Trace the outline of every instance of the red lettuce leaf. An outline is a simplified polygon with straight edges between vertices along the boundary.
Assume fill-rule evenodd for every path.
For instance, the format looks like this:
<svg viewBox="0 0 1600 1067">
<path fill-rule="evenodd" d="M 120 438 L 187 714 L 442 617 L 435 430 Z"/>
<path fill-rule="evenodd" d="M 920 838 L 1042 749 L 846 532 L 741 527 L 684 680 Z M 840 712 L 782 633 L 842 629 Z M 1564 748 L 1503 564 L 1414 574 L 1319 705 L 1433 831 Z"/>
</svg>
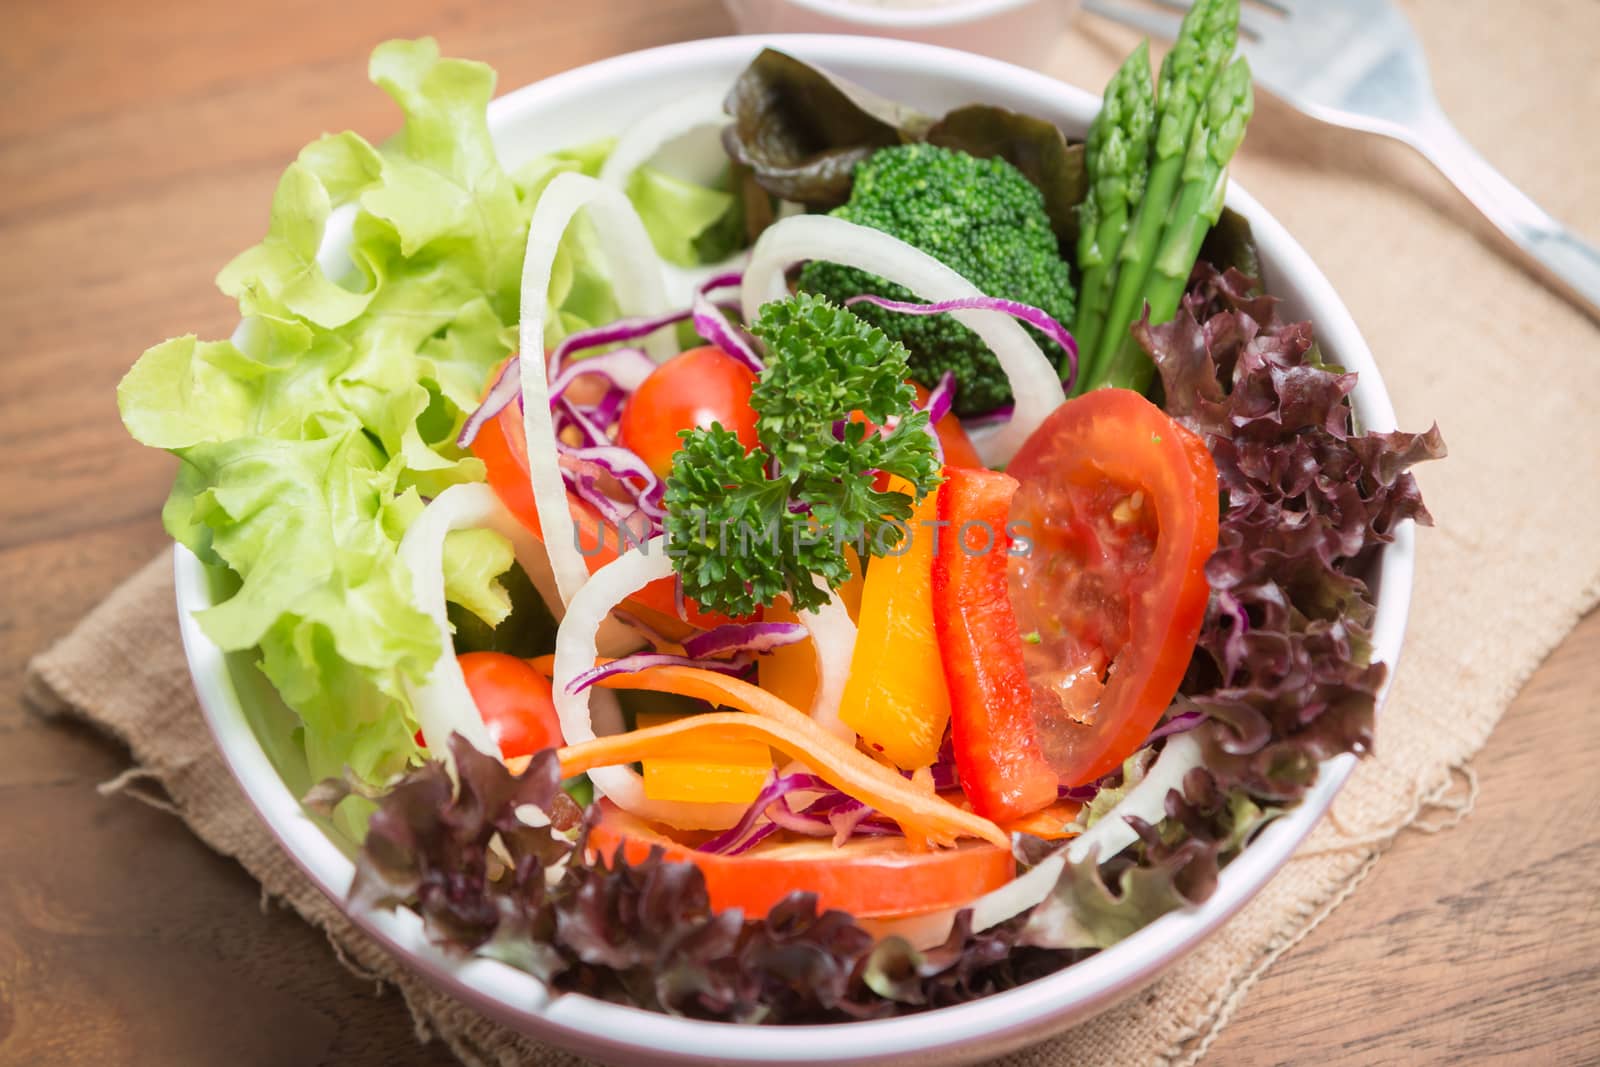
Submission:
<svg viewBox="0 0 1600 1067">
<path fill-rule="evenodd" d="M 1216 461 L 1225 500 L 1217 551 L 1206 567 L 1214 595 L 1183 692 L 1215 721 L 1216 757 L 1208 761 L 1212 784 L 1269 802 L 1296 801 L 1315 780 L 1317 763 L 1337 753 L 1371 751 L 1375 700 L 1387 669 L 1370 661 L 1371 593 L 1363 579 L 1376 547 L 1388 542 L 1403 519 L 1432 524 L 1409 467 L 1446 453 L 1436 426 L 1423 434 L 1358 432 L 1348 399 L 1357 377 L 1321 361 L 1309 323 L 1282 323 L 1275 299 L 1261 294 L 1257 282 L 1235 270 L 1220 272 L 1201 262 L 1175 320 L 1164 325 L 1137 324 L 1134 333 L 1160 370 L 1166 410 L 1203 436 Z"/>
</svg>

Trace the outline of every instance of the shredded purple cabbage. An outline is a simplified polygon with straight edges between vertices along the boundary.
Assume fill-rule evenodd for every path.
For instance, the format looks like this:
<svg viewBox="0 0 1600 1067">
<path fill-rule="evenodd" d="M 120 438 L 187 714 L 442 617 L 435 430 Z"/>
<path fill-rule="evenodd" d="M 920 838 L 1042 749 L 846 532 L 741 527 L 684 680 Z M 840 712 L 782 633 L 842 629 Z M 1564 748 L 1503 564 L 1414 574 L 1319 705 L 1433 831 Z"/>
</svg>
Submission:
<svg viewBox="0 0 1600 1067">
<path fill-rule="evenodd" d="M 737 823 L 699 846 L 699 851 L 728 855 L 737 855 L 747 851 L 777 830 L 776 824 L 765 818 L 767 809 L 779 799 L 796 790 L 812 790 L 828 788 L 825 782 L 815 775 L 803 773 L 780 775 L 774 770 L 761 790 Z"/>
<path fill-rule="evenodd" d="M 457 438 L 457 445 L 462 448 L 469 447 L 487 422 L 498 416 L 505 407 L 520 396 L 520 369 L 518 357 L 512 356 L 502 367 L 479 407 L 469 416 Z"/>
<path fill-rule="evenodd" d="M 643 350 L 636 348 L 620 348 L 613 351 L 590 356 L 567 365 L 551 380 L 550 391 L 553 404 L 578 377 L 594 374 L 605 378 L 609 384 L 627 393 L 632 393 L 655 368 L 656 364 Z"/>
<path fill-rule="evenodd" d="M 698 658 L 717 656 L 735 652 L 763 653 L 807 639 L 810 631 L 798 623 L 771 622 L 727 623 L 708 631 L 685 638 L 682 644 L 686 655 Z"/>
<path fill-rule="evenodd" d="M 783 797 L 768 806 L 765 812 L 766 817 L 779 828 L 802 836 L 818 838 L 831 838 L 836 834 L 833 825 L 825 818 L 813 815 L 808 812 L 796 812 L 789 805 L 787 797 Z"/>
<path fill-rule="evenodd" d="M 753 657 L 742 654 L 726 660 L 708 660 L 657 652 L 639 652 L 613 660 L 580 673 L 567 684 L 567 692 L 574 695 L 607 678 L 621 674 L 634 673 L 655 667 L 670 666 L 692 667 L 734 675 L 740 674 L 754 662 Z"/>
<path fill-rule="evenodd" d="M 702 295 L 696 295 L 692 307 L 692 317 L 695 330 L 702 337 L 758 375 L 764 370 L 764 364 L 743 332 L 729 321 L 721 308 Z"/>
<path fill-rule="evenodd" d="M 1009 421 L 1014 416 L 1015 404 L 1008 403 L 981 414 L 965 416 L 962 421 L 964 426 L 969 430 L 1002 424 Z"/>
<path fill-rule="evenodd" d="M 1196 710 L 1182 712 L 1158 726 L 1145 740 L 1145 746 L 1163 738 L 1188 731 L 1198 726 L 1208 718 L 1204 712 Z"/>
<path fill-rule="evenodd" d="M 957 389 L 954 373 L 947 370 L 930 392 L 922 408 L 929 413 L 929 427 L 935 427 L 945 417 L 950 414 Z"/>
<path fill-rule="evenodd" d="M 697 295 L 708 296 L 712 293 L 724 289 L 737 288 L 743 284 L 743 272 L 734 271 L 714 276 L 701 284 L 696 291 Z"/>
<path fill-rule="evenodd" d="M 1069 370 L 1062 382 L 1069 393 L 1078 373 L 1078 351 L 1075 339 L 1061 323 L 1044 310 L 1016 301 L 984 296 L 929 303 L 921 303 L 898 301 L 871 294 L 863 294 L 845 300 L 846 307 L 865 302 L 892 312 L 915 315 L 934 315 L 960 310 L 984 310 L 1001 312 L 1035 327 L 1059 345 L 1067 353 Z"/>
<path fill-rule="evenodd" d="M 781 776 L 775 769 L 766 783 L 735 825 L 700 845 L 699 851 L 727 855 L 739 855 L 749 850 L 781 829 L 803 836 L 818 838 L 831 838 L 837 848 L 853 836 L 901 836 L 899 826 L 864 803 L 836 789 L 819 776 L 802 772 Z M 798 792 L 819 793 L 803 810 L 797 811 L 789 804 L 791 795 Z"/>
<path fill-rule="evenodd" d="M 653 317 L 630 317 L 616 320 L 606 325 L 576 332 L 565 337 L 550 354 L 549 371 L 552 381 L 558 377 L 567 359 L 575 352 L 639 339 L 667 326 L 673 325 L 690 317 L 693 309 L 684 308 Z"/>
<path fill-rule="evenodd" d="M 612 615 L 619 621 L 636 631 L 647 640 L 655 651 L 663 652 L 682 647 L 658 631 L 648 623 L 624 609 L 618 608 L 612 610 Z"/>
</svg>

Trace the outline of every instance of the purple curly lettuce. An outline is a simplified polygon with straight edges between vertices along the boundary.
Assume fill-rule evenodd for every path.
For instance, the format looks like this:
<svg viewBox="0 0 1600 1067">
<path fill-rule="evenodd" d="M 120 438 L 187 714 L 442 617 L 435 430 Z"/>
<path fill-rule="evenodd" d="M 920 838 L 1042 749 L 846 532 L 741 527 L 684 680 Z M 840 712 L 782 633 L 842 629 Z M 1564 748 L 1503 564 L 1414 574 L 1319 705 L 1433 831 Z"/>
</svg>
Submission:
<svg viewBox="0 0 1600 1067">
<path fill-rule="evenodd" d="M 796 892 L 761 920 L 712 911 L 699 868 L 665 861 L 659 849 L 640 864 L 589 862 L 577 807 L 560 791 L 552 754 L 540 754 L 520 777 L 454 738 L 460 791 L 439 762 L 416 768 L 378 800 L 351 893 L 353 904 L 417 909 L 435 942 L 519 966 L 558 989 L 697 1018 L 743 1022 L 815 1023 L 879 1017 L 967 1002 L 1042 977 L 1122 938 L 1165 913 L 1208 898 L 1222 868 L 1266 819 L 1299 799 L 1315 779 L 1319 761 L 1338 753 L 1371 751 L 1375 701 L 1386 667 L 1370 662 L 1371 593 L 1363 579 L 1375 551 L 1404 519 L 1429 522 L 1409 466 L 1445 454 L 1438 434 L 1357 433 L 1348 400 L 1356 377 L 1321 362 L 1307 323 L 1280 323 L 1276 303 L 1244 275 L 1199 264 L 1174 322 L 1134 329 L 1161 372 L 1166 410 L 1202 435 L 1216 460 L 1225 501 L 1217 550 L 1206 570 L 1214 593 L 1183 689 L 1183 708 L 1200 711 L 1208 759 L 1170 793 L 1159 825 L 1131 819 L 1139 841 L 1103 863 L 1066 864 L 1052 894 L 1026 913 L 979 933 L 962 911 L 944 944 L 920 951 L 896 936 L 879 940 L 839 910 L 818 913 L 815 897 Z M 1016 857 L 1024 867 L 1040 862 L 1057 846 L 1019 836 Z M 335 781 L 318 787 L 316 799 L 325 809 L 347 789 Z M 528 826 L 517 817 L 527 804 L 547 813 L 550 825 Z"/>
<path fill-rule="evenodd" d="M 379 798 L 359 858 L 350 897 L 352 907 L 410 907 L 422 916 L 430 938 L 439 945 L 507 962 L 561 990 L 695 1018 L 744 1022 L 831 1022 L 877 1017 L 965 1000 L 1012 986 L 1062 965 L 1062 953 L 1017 953 L 1022 919 L 975 936 L 962 918 L 944 945 L 920 953 L 898 938 L 877 939 L 843 911 L 818 912 L 815 895 L 794 893 L 762 919 L 747 922 L 738 911 L 712 912 L 703 876 L 695 865 L 666 862 L 659 848 L 641 863 L 585 861 L 588 830 L 600 809 L 591 806 L 586 819 L 559 788 L 554 751 L 541 752 L 520 775 L 455 735 L 450 742 L 458 770 L 459 790 L 441 761 L 414 768 Z M 327 813 L 357 787 L 330 779 L 305 798 L 308 805 Z M 525 823 L 530 807 L 549 814 L 549 822 Z"/>
<path fill-rule="evenodd" d="M 1206 568 L 1213 595 L 1194 661 L 1181 690 L 1222 729 L 1211 726 L 1217 750 L 1207 764 L 1220 786 L 1271 802 L 1296 801 L 1314 781 L 1319 762 L 1341 752 L 1367 753 L 1373 744 L 1374 707 L 1387 667 L 1370 662 L 1371 593 L 1363 578 L 1373 553 L 1405 518 L 1432 525 L 1409 467 L 1446 452 L 1436 426 L 1423 434 L 1357 432 L 1348 400 L 1357 376 L 1322 363 L 1309 323 L 1280 323 L 1275 299 L 1259 294 L 1253 281 L 1233 269 L 1222 274 L 1202 262 L 1174 321 L 1153 327 L 1141 322 L 1134 331 L 1160 370 L 1168 412 L 1202 435 L 1217 464 L 1225 499 L 1217 550 Z"/>
</svg>

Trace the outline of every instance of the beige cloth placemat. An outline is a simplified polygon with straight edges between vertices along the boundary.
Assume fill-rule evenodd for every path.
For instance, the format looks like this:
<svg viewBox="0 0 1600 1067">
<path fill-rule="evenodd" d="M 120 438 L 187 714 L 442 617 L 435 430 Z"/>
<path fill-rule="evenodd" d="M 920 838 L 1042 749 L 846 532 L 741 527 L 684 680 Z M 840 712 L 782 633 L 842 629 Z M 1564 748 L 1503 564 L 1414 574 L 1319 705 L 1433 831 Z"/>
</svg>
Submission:
<svg viewBox="0 0 1600 1067">
<path fill-rule="evenodd" d="M 1301 239 L 1341 292 L 1378 356 L 1406 429 L 1439 421 L 1452 456 L 1419 472 L 1438 529 L 1421 531 L 1416 595 L 1403 664 L 1379 726 L 1376 756 L 1359 767 L 1327 819 L 1288 867 L 1236 918 L 1140 997 L 1008 1062 L 1018 1065 L 1192 1063 L 1199 1059 L 1261 971 L 1349 894 L 1401 828 L 1446 826 L 1471 806 L 1469 759 L 1534 668 L 1600 594 L 1600 331 L 1480 240 L 1474 215 L 1437 177 L 1397 146 L 1317 126 L 1264 99 L 1235 174 Z M 29 697 L 42 712 L 81 716 L 127 743 L 137 764 L 116 786 L 158 780 L 175 811 L 212 847 L 239 860 L 263 886 L 327 932 L 334 951 L 346 964 L 398 986 L 417 1020 L 419 1035 L 441 1037 L 465 1061 L 476 1064 L 571 1063 L 571 1058 L 503 1030 L 400 969 L 303 878 L 252 813 L 210 743 L 193 696 L 177 634 L 169 562 L 164 556 L 139 573 L 29 670 Z M 1537 20 L 1498 0 L 1434 0 L 1404 4 L 1434 58 L 1436 80 L 1461 125 L 1492 158 L 1582 232 L 1600 238 L 1600 80 L 1594 77 L 1600 5 L 1573 0 L 1541 4 Z M 1055 72 L 1079 84 L 1101 84 L 1132 38 L 1087 20 L 1057 58 Z"/>
</svg>

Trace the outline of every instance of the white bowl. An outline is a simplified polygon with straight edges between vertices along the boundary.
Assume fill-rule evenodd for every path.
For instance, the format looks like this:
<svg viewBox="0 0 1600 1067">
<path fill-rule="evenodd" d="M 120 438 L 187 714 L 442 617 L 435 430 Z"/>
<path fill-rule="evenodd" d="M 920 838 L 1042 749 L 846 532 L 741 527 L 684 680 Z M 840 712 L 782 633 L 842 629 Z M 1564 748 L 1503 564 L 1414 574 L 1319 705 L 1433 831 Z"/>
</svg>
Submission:
<svg viewBox="0 0 1600 1067">
<path fill-rule="evenodd" d="M 1272 824 L 1222 872 L 1215 895 L 1199 907 L 1169 914 L 1111 948 L 1045 979 L 971 1003 L 897 1019 L 802 1027 L 745 1027 L 688 1020 L 570 995 L 551 997 L 536 979 L 494 961 L 456 959 L 428 944 L 417 916 L 409 912 L 356 914 L 351 917 L 403 961 L 461 999 L 520 1031 L 594 1058 L 611 1062 L 700 1063 L 953 1063 L 1002 1054 L 1082 1020 L 1141 987 L 1223 923 L 1262 887 L 1321 818 L 1355 761 L 1346 755 L 1329 761 L 1303 805 Z M 973 55 L 905 42 L 846 37 L 796 36 L 765 41 L 731 38 L 684 43 L 605 60 L 510 93 L 490 106 L 490 125 L 507 164 L 621 129 L 661 99 L 728 84 L 765 42 L 932 112 L 978 100 L 1040 114 L 1081 135 L 1098 105 L 1097 97 L 1041 75 Z M 191 616 L 218 596 L 208 571 L 181 546 L 177 551 L 177 593 L 183 637 L 199 698 L 218 744 L 244 791 L 292 858 L 334 900 L 343 902 L 353 874 L 350 846 L 302 808 L 297 799 L 309 784 L 304 766 L 284 739 L 287 713 L 245 654 L 225 655 L 205 637 Z M 1368 347 L 1326 278 L 1292 237 L 1237 184 L 1229 189 L 1227 204 L 1251 220 L 1266 273 L 1288 315 L 1313 319 L 1321 346 L 1333 361 L 1360 373 L 1353 404 L 1363 425 L 1377 432 L 1394 429 L 1393 409 Z M 1412 529 L 1405 523 L 1376 564 L 1375 658 L 1393 666 L 1398 656 L 1410 598 L 1413 562 Z"/>
<path fill-rule="evenodd" d="M 1080 0 L 951 0 L 930 6 L 881 6 L 858 0 L 723 0 L 742 34 L 832 33 L 890 37 L 970 51 L 1033 68 L 1042 68 L 1080 5 Z"/>
</svg>

